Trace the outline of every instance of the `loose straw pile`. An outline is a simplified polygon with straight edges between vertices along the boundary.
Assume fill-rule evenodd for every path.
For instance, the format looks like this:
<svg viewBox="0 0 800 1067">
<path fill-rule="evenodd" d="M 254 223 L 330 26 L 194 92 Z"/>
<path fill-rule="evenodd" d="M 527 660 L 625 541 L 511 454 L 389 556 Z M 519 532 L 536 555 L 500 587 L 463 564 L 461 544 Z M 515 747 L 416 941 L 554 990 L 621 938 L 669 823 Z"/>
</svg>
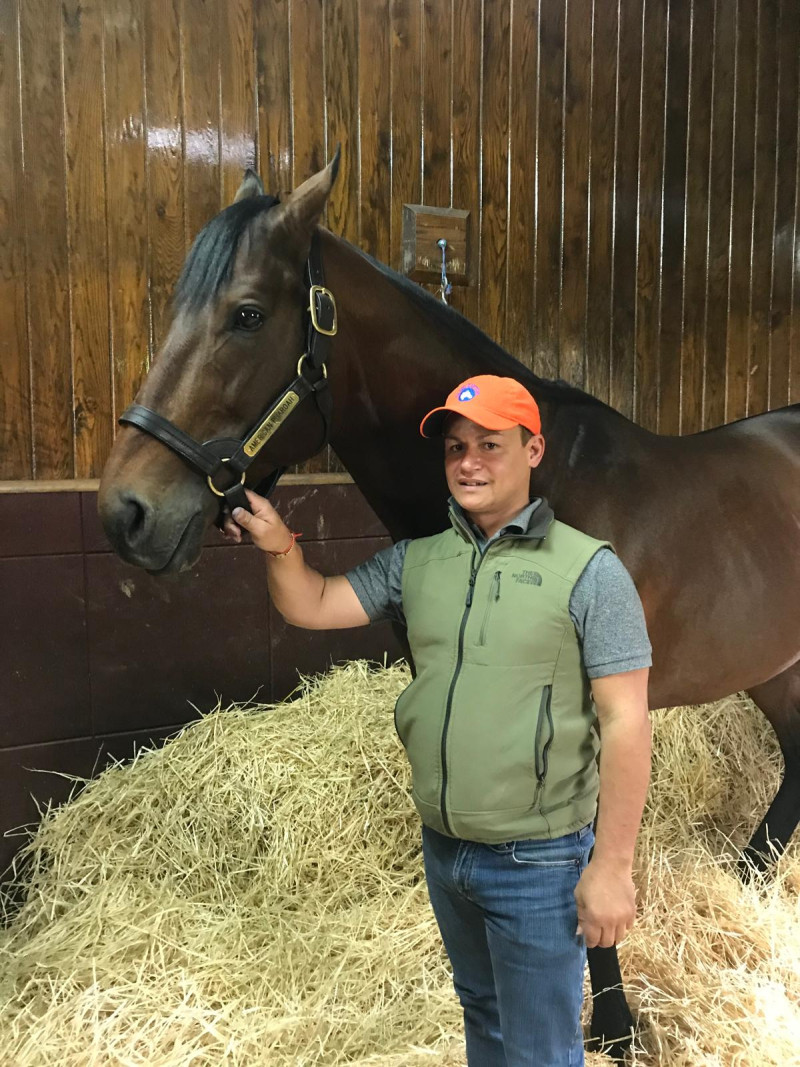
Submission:
<svg viewBox="0 0 800 1067">
<path fill-rule="evenodd" d="M 392 722 L 392 704 L 409 678 L 404 666 L 379 669 L 354 661 L 304 685 L 294 703 L 213 711 L 164 746 L 105 772 L 63 808 L 48 814 L 24 855 L 16 896 L 24 895 L 22 907 L 4 901 L 7 929 L 0 932 L 0 1064 L 6 1067 L 265 1065 L 272 1067 L 354 1064 L 375 1067 L 456 1067 L 465 1063 L 460 1013 L 422 879 L 418 822 L 408 798 L 409 774 Z M 800 848 L 793 844 L 771 879 L 743 888 L 732 869 L 733 846 L 743 844 L 777 788 L 780 760 L 770 729 L 748 701 L 732 698 L 716 705 L 654 713 L 654 776 L 636 862 L 639 922 L 619 950 L 630 1004 L 641 1020 L 634 1063 L 640 1067 L 767 1067 L 800 1064 Z M 605 1056 L 588 1054 L 587 1065 L 608 1064 Z"/>
</svg>

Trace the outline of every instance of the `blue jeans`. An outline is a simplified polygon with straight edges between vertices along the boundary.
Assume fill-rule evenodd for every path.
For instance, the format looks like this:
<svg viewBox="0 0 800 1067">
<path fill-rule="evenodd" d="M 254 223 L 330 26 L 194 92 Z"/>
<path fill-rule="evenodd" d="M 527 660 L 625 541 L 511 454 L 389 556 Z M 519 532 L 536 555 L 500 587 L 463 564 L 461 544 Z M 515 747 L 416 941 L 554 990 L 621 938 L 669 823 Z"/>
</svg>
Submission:
<svg viewBox="0 0 800 1067">
<path fill-rule="evenodd" d="M 584 1057 L 580 1019 L 586 951 L 584 936 L 576 936 L 577 908 L 573 894 L 594 842 L 592 825 L 553 840 L 529 840 L 489 845 L 449 838 L 423 826 L 423 854 L 430 899 L 454 973 L 454 986 L 463 1006 L 468 1067 L 583 1067 Z"/>
</svg>

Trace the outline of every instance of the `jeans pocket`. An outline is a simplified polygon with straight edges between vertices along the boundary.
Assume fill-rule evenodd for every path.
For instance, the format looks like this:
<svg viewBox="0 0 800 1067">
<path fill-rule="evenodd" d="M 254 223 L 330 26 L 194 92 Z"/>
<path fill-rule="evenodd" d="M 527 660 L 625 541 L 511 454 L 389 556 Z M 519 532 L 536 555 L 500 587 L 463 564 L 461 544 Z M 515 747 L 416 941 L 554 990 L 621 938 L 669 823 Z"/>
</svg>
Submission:
<svg viewBox="0 0 800 1067">
<path fill-rule="evenodd" d="M 512 854 L 513 861 L 518 864 L 543 868 L 562 868 L 579 867 L 587 846 L 580 841 L 577 833 L 572 833 L 560 838 L 521 840 L 514 843 Z"/>
</svg>

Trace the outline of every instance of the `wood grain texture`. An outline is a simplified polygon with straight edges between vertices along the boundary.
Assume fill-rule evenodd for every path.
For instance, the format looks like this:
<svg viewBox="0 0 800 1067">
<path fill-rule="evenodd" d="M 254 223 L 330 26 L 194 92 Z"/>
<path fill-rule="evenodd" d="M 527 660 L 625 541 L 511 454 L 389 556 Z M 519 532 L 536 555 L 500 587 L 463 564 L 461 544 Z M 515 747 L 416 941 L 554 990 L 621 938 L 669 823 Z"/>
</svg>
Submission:
<svg viewBox="0 0 800 1067">
<path fill-rule="evenodd" d="M 106 160 L 106 182 L 109 289 L 109 330 L 114 423 L 123 410 L 133 401 L 149 365 L 151 332 L 149 284 L 144 58 L 144 26 L 140 0 L 105 0 Z"/>
<path fill-rule="evenodd" d="M 391 61 L 390 0 L 359 0 L 358 67 L 358 92 L 360 116 L 360 140 L 359 197 L 360 207 L 358 243 L 363 249 L 383 262 L 388 262 L 390 257 L 391 176 L 392 166 L 391 135 L 391 81 L 388 75 Z"/>
<path fill-rule="evenodd" d="M 584 385 L 585 373 L 588 255 L 589 189 L 589 162 L 591 107 L 591 82 L 592 40 L 593 0 L 570 0 L 566 12 L 564 86 L 563 218 L 561 304 L 559 350 L 559 376 L 577 385 Z"/>
<path fill-rule="evenodd" d="M 772 258 L 773 282 L 770 316 L 770 366 L 768 407 L 773 408 L 790 403 L 791 353 L 791 302 L 796 240 L 795 221 L 796 180 L 798 161 L 798 120 L 800 113 L 798 94 L 800 87 L 800 22 L 796 4 L 790 0 L 781 0 L 778 33 L 778 76 L 779 88 L 776 133 L 777 164 Z"/>
<path fill-rule="evenodd" d="M 510 7 L 504 4 L 486 4 L 484 8 L 483 49 L 483 67 L 488 76 L 484 76 L 482 98 L 482 231 L 480 269 L 481 274 L 479 324 L 484 331 L 498 340 L 502 338 L 506 304 L 508 196 L 510 77 Z"/>
<path fill-rule="evenodd" d="M 726 355 L 730 259 L 729 240 L 731 217 L 732 165 L 735 82 L 736 7 L 724 0 L 716 0 L 715 7 L 711 116 L 711 154 L 709 175 L 708 261 L 706 283 L 705 348 L 703 392 L 703 426 L 710 427 L 721 424 L 725 420 Z"/>
<path fill-rule="evenodd" d="M 29 358 L 26 313 L 25 217 L 20 99 L 18 0 L 0 6 L 0 127 L 7 131 L 7 141 L 0 155 L 0 321 L 4 324 L 0 336 L 0 479 L 29 478 L 33 475 L 33 465 Z"/>
<path fill-rule="evenodd" d="M 649 0 L 644 5 L 641 38 L 641 55 L 642 85 L 639 120 L 638 235 L 636 292 L 635 389 L 633 419 L 652 431 L 657 430 L 659 417 L 660 368 L 658 359 L 661 303 L 660 280 L 663 208 L 661 188 L 664 158 L 666 66 L 666 37 L 668 0 Z"/>
<path fill-rule="evenodd" d="M 518 0 L 514 3 L 511 45 L 510 129 L 509 217 L 507 226 L 508 260 L 506 312 L 503 342 L 512 354 L 532 369 L 536 360 L 535 273 L 537 242 L 537 127 L 539 92 L 539 0 Z"/>
<path fill-rule="evenodd" d="M 585 388 L 605 401 L 609 399 L 609 367 L 611 335 L 614 187 L 614 165 L 617 135 L 616 118 L 616 92 L 618 57 L 618 12 L 616 4 L 596 4 L 593 42 L 590 168 L 591 208 L 589 237 L 589 259 L 586 373 Z"/>
<path fill-rule="evenodd" d="M 103 46 L 103 5 L 82 0 L 63 0 L 62 9 L 64 24 L 63 58 L 64 66 L 67 215 L 70 258 L 70 286 L 72 295 L 71 334 L 73 385 L 75 473 L 78 478 L 98 477 L 109 453 L 112 439 L 112 389 L 109 368 L 109 306 L 107 248 L 104 96 L 93 91 L 95 85 L 104 81 Z"/>
<path fill-rule="evenodd" d="M 449 301 L 538 373 L 582 385 L 649 429 L 685 434 L 800 399 L 800 152 L 798 148 L 800 33 L 797 0 L 159 0 L 9 0 L 0 7 L 0 113 L 6 134 L 0 177 L 0 476 L 48 480 L 100 473 L 120 412 L 131 400 L 166 334 L 171 294 L 190 242 L 215 211 L 231 202 L 246 166 L 257 165 L 269 191 L 284 194 L 323 167 L 341 141 L 342 168 L 323 221 L 358 246 L 400 268 L 404 204 L 467 210 L 470 252 L 465 285 L 456 285 Z M 335 470 L 339 462 L 328 450 L 295 473 Z"/>
<path fill-rule="evenodd" d="M 392 157 L 393 161 L 390 242 L 391 254 L 390 265 L 398 270 L 402 260 L 402 209 L 404 203 L 420 203 L 422 198 L 421 163 L 422 149 L 421 76 L 421 53 L 422 31 L 419 0 L 391 0 L 391 22 L 392 42 L 390 67 L 392 91 Z"/>
<path fill-rule="evenodd" d="M 143 0 L 145 33 L 145 86 L 147 154 L 148 253 L 152 323 L 151 356 L 155 356 L 166 335 L 169 323 L 169 302 L 185 256 L 185 196 L 183 180 L 183 164 L 185 149 L 185 129 L 183 111 L 181 33 L 181 0 Z"/>
<path fill-rule="evenodd" d="M 20 29 L 22 127 L 26 158 L 31 163 L 25 167 L 25 221 L 29 322 L 28 335 L 33 412 L 33 466 L 36 478 L 70 478 L 75 476 L 70 321 L 69 261 L 64 143 L 64 89 L 62 55 L 63 22 L 60 10 L 54 18 L 52 6 L 45 0 L 33 0 L 22 5 Z"/>
<path fill-rule="evenodd" d="M 256 110 L 256 78 L 252 0 L 225 0 L 220 3 L 218 29 L 220 44 L 220 133 L 221 209 L 232 203 L 247 168 L 256 168 L 257 115 Z"/>
<path fill-rule="evenodd" d="M 291 79 L 290 62 L 290 0 L 254 0 L 254 20 L 257 106 L 258 110 L 258 169 L 267 190 L 276 195 L 284 194 L 292 189 L 292 124 L 290 88 Z"/>
<path fill-rule="evenodd" d="M 452 144 L 453 164 L 452 207 L 469 211 L 468 226 L 468 241 L 470 249 L 470 286 L 455 288 L 450 300 L 450 304 L 473 321 L 478 322 L 481 233 L 480 176 L 480 143 L 482 24 L 480 5 L 468 0 L 452 0 Z"/>
<path fill-rule="evenodd" d="M 727 343 L 727 382 L 725 419 L 730 422 L 747 414 L 751 309 L 751 269 L 753 218 L 755 150 L 755 130 L 757 110 L 757 61 L 759 4 L 742 1 L 737 6 L 736 49 L 735 54 L 736 76 L 736 108 L 734 122 L 732 213 L 730 233 L 731 259 L 729 289 L 729 317 Z"/>
<path fill-rule="evenodd" d="M 221 126 L 220 105 L 220 61 L 219 0 L 182 0 L 181 15 L 183 62 L 182 73 L 184 92 L 183 113 L 185 128 L 185 148 L 183 154 L 183 182 L 186 227 L 185 244 L 189 246 L 201 229 L 219 211 L 221 204 L 220 137 Z"/>
</svg>

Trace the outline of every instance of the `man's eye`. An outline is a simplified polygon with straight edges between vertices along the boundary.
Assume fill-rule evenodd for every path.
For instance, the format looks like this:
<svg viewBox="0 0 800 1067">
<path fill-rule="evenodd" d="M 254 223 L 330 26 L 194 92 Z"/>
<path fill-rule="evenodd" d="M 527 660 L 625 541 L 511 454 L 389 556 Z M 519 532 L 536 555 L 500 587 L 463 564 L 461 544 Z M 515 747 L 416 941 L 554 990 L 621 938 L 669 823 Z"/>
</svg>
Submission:
<svg viewBox="0 0 800 1067">
<path fill-rule="evenodd" d="M 496 449 L 498 446 L 496 442 L 485 442 L 485 447 L 490 450 Z"/>
<path fill-rule="evenodd" d="M 234 328 L 242 330 L 252 332 L 259 329 L 262 325 L 264 321 L 264 315 L 256 308 L 247 306 L 238 309 L 235 314 L 234 319 Z"/>
</svg>

